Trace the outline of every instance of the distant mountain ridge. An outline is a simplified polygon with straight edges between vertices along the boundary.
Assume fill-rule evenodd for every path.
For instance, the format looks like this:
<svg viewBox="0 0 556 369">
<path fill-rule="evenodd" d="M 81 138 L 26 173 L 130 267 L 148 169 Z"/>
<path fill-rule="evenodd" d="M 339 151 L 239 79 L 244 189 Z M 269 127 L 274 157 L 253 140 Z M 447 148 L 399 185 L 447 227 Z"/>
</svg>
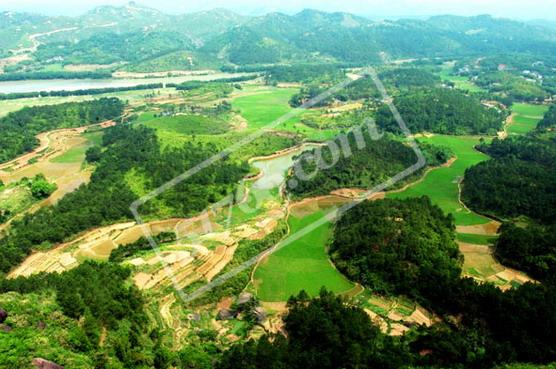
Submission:
<svg viewBox="0 0 556 369">
<path fill-rule="evenodd" d="M 0 50 L 10 50 L 29 46 L 28 37 L 33 34 L 63 30 L 40 37 L 39 60 L 59 60 L 72 63 L 89 62 L 93 60 L 103 63 L 118 61 L 125 62 L 144 61 L 180 51 L 192 52 L 211 65 L 220 64 L 264 64 L 319 61 L 362 64 L 380 62 L 386 58 L 446 57 L 490 53 L 517 53 L 556 54 L 556 30 L 537 23 L 526 23 L 484 15 L 469 17 L 447 15 L 431 17 L 425 20 L 409 19 L 374 21 L 364 17 L 342 12 L 330 13 L 317 10 L 307 9 L 293 15 L 274 13 L 253 17 L 240 15 L 225 9 L 220 9 L 180 15 L 171 15 L 132 2 L 122 6 L 100 6 L 78 17 L 51 17 L 9 12 L 0 13 Z M 121 45 L 129 48 L 129 58 L 125 52 Z"/>
</svg>

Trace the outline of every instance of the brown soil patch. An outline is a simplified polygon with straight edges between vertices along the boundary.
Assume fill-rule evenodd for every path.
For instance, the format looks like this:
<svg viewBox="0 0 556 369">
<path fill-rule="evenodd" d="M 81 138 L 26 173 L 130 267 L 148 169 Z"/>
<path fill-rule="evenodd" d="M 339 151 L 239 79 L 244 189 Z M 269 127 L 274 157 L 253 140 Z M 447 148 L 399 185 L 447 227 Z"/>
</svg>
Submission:
<svg viewBox="0 0 556 369">
<path fill-rule="evenodd" d="M 234 245 L 234 246 L 226 248 L 224 255 L 222 257 L 219 262 L 215 264 L 213 268 L 208 271 L 205 275 L 205 278 L 209 281 L 210 281 L 223 270 L 226 265 L 231 261 L 237 248 L 237 245 Z"/>
<path fill-rule="evenodd" d="M 229 297 L 224 297 L 223 299 L 218 302 L 216 306 L 218 310 L 227 309 L 228 309 L 232 306 L 233 302 L 233 298 Z"/>
<path fill-rule="evenodd" d="M 511 113 L 510 116 L 508 116 L 503 127 L 503 130 L 497 133 L 499 139 L 505 139 L 508 137 L 508 133 L 507 131 L 509 127 L 513 124 L 514 124 L 514 119 L 516 115 L 515 113 Z"/>
<path fill-rule="evenodd" d="M 106 237 L 99 240 L 96 240 L 90 243 L 80 246 L 79 249 L 75 254 L 75 258 L 87 258 L 94 259 L 107 260 L 110 255 L 111 251 L 118 247 L 110 237 Z"/>
<path fill-rule="evenodd" d="M 501 223 L 497 221 L 492 221 L 485 224 L 478 225 L 464 226 L 457 226 L 455 230 L 459 233 L 463 233 L 480 235 L 484 235 L 493 236 L 497 234 L 500 227 Z"/>
<path fill-rule="evenodd" d="M 493 283 L 503 290 L 512 288 L 512 281 L 521 284 L 528 282 L 536 282 L 522 272 L 506 267 L 497 262 L 492 253 L 492 248 L 488 246 L 469 244 L 458 242 L 461 251 L 464 256 L 464 260 L 463 271 L 464 275 L 474 278 L 480 281 L 485 281 Z"/>
<path fill-rule="evenodd" d="M 229 122 L 235 131 L 242 131 L 248 128 L 248 121 L 242 116 L 238 114 L 233 114 Z"/>
<path fill-rule="evenodd" d="M 323 196 L 305 199 L 290 205 L 289 210 L 291 215 L 297 217 L 303 217 L 311 214 L 317 211 L 341 206 L 351 201 L 350 199 L 343 197 L 331 195 Z"/>
</svg>

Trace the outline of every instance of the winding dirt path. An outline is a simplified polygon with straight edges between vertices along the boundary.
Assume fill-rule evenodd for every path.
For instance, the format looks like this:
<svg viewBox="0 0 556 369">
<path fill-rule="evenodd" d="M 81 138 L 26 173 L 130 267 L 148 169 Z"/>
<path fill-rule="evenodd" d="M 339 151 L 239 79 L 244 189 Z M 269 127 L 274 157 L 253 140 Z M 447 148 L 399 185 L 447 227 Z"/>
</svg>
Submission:
<svg viewBox="0 0 556 369">
<path fill-rule="evenodd" d="M 80 127 L 59 129 L 51 131 L 39 133 L 36 137 L 39 141 L 39 146 L 32 151 L 24 154 L 7 162 L 0 164 L 0 178 L 9 176 L 5 173 L 1 172 L 7 170 L 13 171 L 22 170 L 29 165 L 31 160 L 36 159 L 40 161 L 53 158 L 62 154 L 68 148 L 66 144 L 68 139 L 84 133 L 91 128 L 99 127 L 103 129 L 116 125 L 116 122 L 112 120 Z"/>
</svg>

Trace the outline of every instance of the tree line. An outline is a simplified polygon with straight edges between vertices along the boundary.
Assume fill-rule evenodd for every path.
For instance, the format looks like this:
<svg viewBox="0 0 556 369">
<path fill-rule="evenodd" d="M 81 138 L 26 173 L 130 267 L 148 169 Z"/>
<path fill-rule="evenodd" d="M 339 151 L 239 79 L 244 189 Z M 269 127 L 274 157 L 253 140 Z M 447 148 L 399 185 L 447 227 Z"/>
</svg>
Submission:
<svg viewBox="0 0 556 369">
<path fill-rule="evenodd" d="M 418 162 L 418 158 L 413 149 L 399 141 L 386 136 L 374 141 L 364 128 L 363 135 L 365 142 L 364 147 L 359 150 L 356 136 L 353 131 L 347 134 L 346 141 L 351 150 L 350 155 L 344 155 L 330 146 L 326 146 L 304 153 L 297 158 L 289 179 L 296 179 L 296 186 L 290 188 L 289 192 L 296 198 L 300 198 L 327 194 L 334 190 L 344 188 L 354 188 L 369 189 L 384 182 L 395 175 L 414 165 Z M 432 166 L 440 165 L 448 160 L 452 155 L 448 149 L 426 144 L 420 144 L 420 148 L 427 160 L 427 165 Z M 335 145 L 339 145 L 339 141 L 335 141 Z"/>
<path fill-rule="evenodd" d="M 122 115 L 124 106 L 123 102 L 116 98 L 101 98 L 101 99 L 83 102 L 73 102 L 54 105 L 31 107 L 26 107 L 18 111 L 11 113 L 0 119 L 0 162 L 10 161 L 20 155 L 32 151 L 39 143 L 35 136 L 40 133 L 63 128 L 74 128 L 114 119 Z"/>
<path fill-rule="evenodd" d="M 14 93 L 4 94 L 0 94 L 0 100 L 10 100 L 26 98 L 54 97 L 79 96 L 95 95 L 126 91 L 156 89 L 163 88 L 163 83 L 156 83 L 154 84 L 147 84 L 125 87 L 111 87 L 90 89 L 51 91 L 29 92 Z"/>
<path fill-rule="evenodd" d="M 394 100 L 394 104 L 406 123 L 409 130 L 413 133 L 427 132 L 443 134 L 461 135 L 474 134 L 484 134 L 493 135 L 502 128 L 505 114 L 493 108 L 488 108 L 482 105 L 479 100 L 456 90 L 443 89 L 425 89 L 413 90 L 398 96 Z M 392 114 L 388 106 L 384 105 L 376 113 L 377 124 L 382 128 L 388 131 L 400 133 L 401 129 Z"/>
<path fill-rule="evenodd" d="M 542 222 L 556 222 L 556 195 L 553 190 L 556 186 L 556 171 L 554 164 L 556 157 L 556 142 L 552 139 L 543 139 L 533 136 L 527 137 L 510 137 L 504 140 L 494 139 L 491 144 L 482 144 L 478 148 L 492 157 L 492 159 L 478 164 L 466 170 L 463 184 L 462 195 L 463 201 L 476 211 L 508 219 L 524 215 Z"/>
<path fill-rule="evenodd" d="M 112 77 L 112 72 L 98 71 L 72 72 L 64 71 L 36 71 L 34 72 L 28 72 L 8 73 L 0 74 L 0 81 L 12 81 L 35 80 L 67 79 L 108 79 Z"/>
</svg>

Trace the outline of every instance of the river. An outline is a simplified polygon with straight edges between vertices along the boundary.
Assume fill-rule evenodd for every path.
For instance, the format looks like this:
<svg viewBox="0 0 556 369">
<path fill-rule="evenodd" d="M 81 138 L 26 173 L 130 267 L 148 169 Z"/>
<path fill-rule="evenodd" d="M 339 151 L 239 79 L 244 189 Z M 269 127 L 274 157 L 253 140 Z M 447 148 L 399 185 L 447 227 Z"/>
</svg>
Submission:
<svg viewBox="0 0 556 369">
<path fill-rule="evenodd" d="M 70 91 L 90 89 L 110 88 L 131 87 L 140 85 L 161 83 L 165 84 L 172 83 L 182 83 L 188 81 L 208 81 L 225 78 L 231 78 L 243 76 L 246 74 L 238 73 L 234 74 L 228 73 L 212 73 L 202 75 L 196 74 L 172 77 L 144 78 L 121 78 L 99 79 L 64 79 L 42 80 L 6 81 L 0 83 L 0 93 L 20 93 L 44 91 Z"/>
</svg>

